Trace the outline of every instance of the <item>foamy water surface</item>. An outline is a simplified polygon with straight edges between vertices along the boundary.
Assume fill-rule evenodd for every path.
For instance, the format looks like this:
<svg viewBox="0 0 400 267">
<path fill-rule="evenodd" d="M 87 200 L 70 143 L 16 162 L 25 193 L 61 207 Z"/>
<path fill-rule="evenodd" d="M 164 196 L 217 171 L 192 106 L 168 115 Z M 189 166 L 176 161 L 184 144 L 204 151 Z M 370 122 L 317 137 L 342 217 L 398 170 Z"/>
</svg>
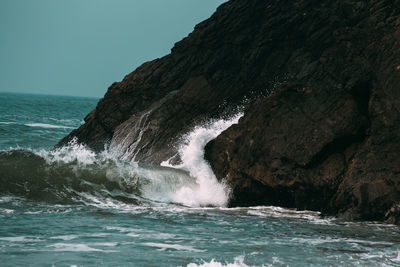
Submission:
<svg viewBox="0 0 400 267">
<path fill-rule="evenodd" d="M 166 161 L 160 166 L 145 165 L 135 162 L 127 162 L 114 157 L 112 151 L 95 153 L 75 140 L 65 147 L 53 151 L 51 147 L 72 128 L 78 127 L 86 113 L 95 105 L 97 99 L 0 94 L 0 252 L 1 266 L 216 266 L 400 266 L 400 229 L 396 226 L 371 222 L 351 223 L 321 216 L 319 212 L 295 210 L 269 206 L 226 208 L 230 187 L 217 181 L 210 167 L 203 157 L 206 143 L 232 124 L 237 123 L 242 113 L 234 114 L 228 119 L 215 120 L 199 126 L 182 137 L 179 152 L 182 164 L 175 166 Z"/>
</svg>

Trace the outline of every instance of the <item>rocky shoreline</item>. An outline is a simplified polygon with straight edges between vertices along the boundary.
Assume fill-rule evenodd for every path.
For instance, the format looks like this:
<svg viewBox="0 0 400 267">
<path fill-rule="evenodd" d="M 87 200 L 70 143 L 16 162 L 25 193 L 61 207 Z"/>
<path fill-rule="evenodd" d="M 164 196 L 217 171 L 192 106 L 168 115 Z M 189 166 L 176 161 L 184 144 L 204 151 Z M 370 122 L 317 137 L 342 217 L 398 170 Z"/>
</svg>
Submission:
<svg viewBox="0 0 400 267">
<path fill-rule="evenodd" d="M 86 116 L 84 125 L 73 131 L 57 145 L 65 144 L 74 137 L 96 150 L 103 150 L 105 142 L 119 149 L 121 159 L 157 164 L 176 155 L 178 138 L 199 123 L 217 117 L 243 103 L 244 98 L 250 99 L 238 124 L 232 126 L 207 145 L 205 155 L 218 179 L 225 179 L 232 188 L 231 206 L 274 205 L 321 211 L 325 214 L 340 216 L 348 220 L 377 220 L 400 224 L 400 6 L 396 1 L 373 0 L 363 1 L 326 1 L 232 0 L 220 6 L 212 17 L 196 26 L 192 33 L 174 46 L 169 55 L 144 64 L 119 82 L 112 84 L 95 109 Z"/>
</svg>

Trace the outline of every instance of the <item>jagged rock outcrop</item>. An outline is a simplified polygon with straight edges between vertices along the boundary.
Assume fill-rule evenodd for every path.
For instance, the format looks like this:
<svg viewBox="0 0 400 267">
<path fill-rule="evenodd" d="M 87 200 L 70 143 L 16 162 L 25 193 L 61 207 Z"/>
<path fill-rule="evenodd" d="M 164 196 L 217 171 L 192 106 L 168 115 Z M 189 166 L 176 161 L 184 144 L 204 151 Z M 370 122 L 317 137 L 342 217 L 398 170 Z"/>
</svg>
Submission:
<svg viewBox="0 0 400 267">
<path fill-rule="evenodd" d="M 122 158 L 157 164 L 177 153 L 174 141 L 196 124 L 234 107 L 246 97 L 254 100 L 246 108 L 244 117 L 206 146 L 206 156 L 219 180 L 224 178 L 232 187 L 231 205 L 276 205 L 317 210 L 351 219 L 382 220 L 399 224 L 400 181 L 400 4 L 392 0 L 345 1 L 333 0 L 326 1 L 232 0 L 221 6 L 211 18 L 199 24 L 189 36 L 176 44 L 169 55 L 145 64 L 119 82 L 113 84 L 94 110 L 85 119 L 85 124 L 60 142 L 65 143 L 74 136 L 94 149 L 101 149 L 108 140 Z"/>
<path fill-rule="evenodd" d="M 206 156 L 218 177 L 227 179 L 233 188 L 232 205 L 270 204 L 324 211 L 329 214 L 338 214 L 348 219 L 385 220 L 398 223 L 398 213 L 396 203 L 400 202 L 400 167 L 399 110 L 397 106 L 400 90 L 399 4 L 394 1 L 334 1 L 314 2 L 310 5 L 297 1 L 285 12 L 292 15 L 292 21 L 282 22 L 293 31 L 283 31 L 292 39 L 297 40 L 299 47 L 290 51 L 304 67 L 290 71 L 291 80 L 269 97 L 258 101 L 249 106 L 239 124 L 229 129 L 207 145 Z M 280 2 L 276 2 L 275 10 L 279 10 Z M 294 65 L 289 59 L 285 64 Z"/>
<path fill-rule="evenodd" d="M 98 151 L 104 148 L 104 143 L 115 141 L 114 147 L 118 146 L 119 156 L 130 159 L 135 155 L 135 159 L 147 163 L 158 163 L 175 154 L 174 141 L 198 123 L 221 114 L 241 103 L 244 97 L 266 93 L 278 81 L 285 80 L 288 70 L 280 69 L 284 55 L 271 54 L 273 47 L 264 44 L 264 29 L 256 25 L 263 20 L 264 10 L 259 8 L 262 1 L 233 1 L 222 5 L 211 18 L 197 25 L 189 36 L 176 44 L 169 55 L 144 64 L 127 76 L 120 82 L 112 84 L 97 106 L 85 119 L 85 124 L 60 141 L 59 145 L 66 143 L 74 137 Z M 145 131 L 122 137 L 127 129 L 137 129 L 137 123 L 142 117 Z M 172 97 L 175 91 L 180 91 Z M 124 145 L 120 147 L 122 139 Z M 162 105 L 157 104 L 161 101 Z"/>
</svg>

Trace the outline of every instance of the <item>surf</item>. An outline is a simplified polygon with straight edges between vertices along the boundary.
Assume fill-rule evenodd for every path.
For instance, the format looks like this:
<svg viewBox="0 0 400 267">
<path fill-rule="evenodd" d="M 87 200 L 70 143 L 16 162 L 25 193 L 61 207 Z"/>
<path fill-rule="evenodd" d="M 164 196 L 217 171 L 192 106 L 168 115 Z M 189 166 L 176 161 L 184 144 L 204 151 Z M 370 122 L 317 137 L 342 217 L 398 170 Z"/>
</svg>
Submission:
<svg viewBox="0 0 400 267">
<path fill-rule="evenodd" d="M 143 164 L 139 162 L 123 160 L 115 156 L 113 152 L 107 149 L 100 153 L 96 153 L 74 138 L 67 146 L 51 150 L 13 149 L 0 151 L 0 194 L 18 196 L 33 200 L 61 204 L 108 202 L 108 200 L 137 205 L 143 205 L 150 201 L 179 204 L 184 206 L 193 207 L 212 206 L 225 207 L 229 199 L 229 188 L 226 184 L 218 182 L 209 164 L 204 159 L 204 148 L 207 143 L 230 126 L 238 121 L 243 114 L 239 113 L 227 119 L 214 120 L 195 128 L 181 138 L 178 151 L 181 160 L 180 164 L 174 165 L 166 161 L 159 165 Z"/>
</svg>

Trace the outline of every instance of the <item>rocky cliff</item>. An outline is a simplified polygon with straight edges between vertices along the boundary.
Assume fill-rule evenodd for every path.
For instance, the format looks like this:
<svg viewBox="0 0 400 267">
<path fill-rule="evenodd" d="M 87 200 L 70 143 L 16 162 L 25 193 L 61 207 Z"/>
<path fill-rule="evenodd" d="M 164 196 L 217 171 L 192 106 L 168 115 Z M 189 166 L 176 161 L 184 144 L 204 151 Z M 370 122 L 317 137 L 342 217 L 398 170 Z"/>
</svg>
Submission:
<svg viewBox="0 0 400 267">
<path fill-rule="evenodd" d="M 220 6 L 212 17 L 198 25 L 189 36 L 176 44 L 169 55 L 144 64 L 121 81 L 110 86 L 105 96 L 85 119 L 85 124 L 62 140 L 59 144 L 64 144 L 74 136 L 94 149 L 101 149 L 108 141 L 121 158 L 151 163 L 157 163 L 176 155 L 176 140 L 196 124 L 231 110 L 246 98 L 252 100 L 246 107 L 244 117 L 206 146 L 206 157 L 219 179 L 226 179 L 232 188 L 231 205 L 276 205 L 321 211 L 351 219 L 378 220 L 400 223 L 400 30 L 400 4 L 394 0 L 340 1 L 232 0 Z"/>
</svg>

